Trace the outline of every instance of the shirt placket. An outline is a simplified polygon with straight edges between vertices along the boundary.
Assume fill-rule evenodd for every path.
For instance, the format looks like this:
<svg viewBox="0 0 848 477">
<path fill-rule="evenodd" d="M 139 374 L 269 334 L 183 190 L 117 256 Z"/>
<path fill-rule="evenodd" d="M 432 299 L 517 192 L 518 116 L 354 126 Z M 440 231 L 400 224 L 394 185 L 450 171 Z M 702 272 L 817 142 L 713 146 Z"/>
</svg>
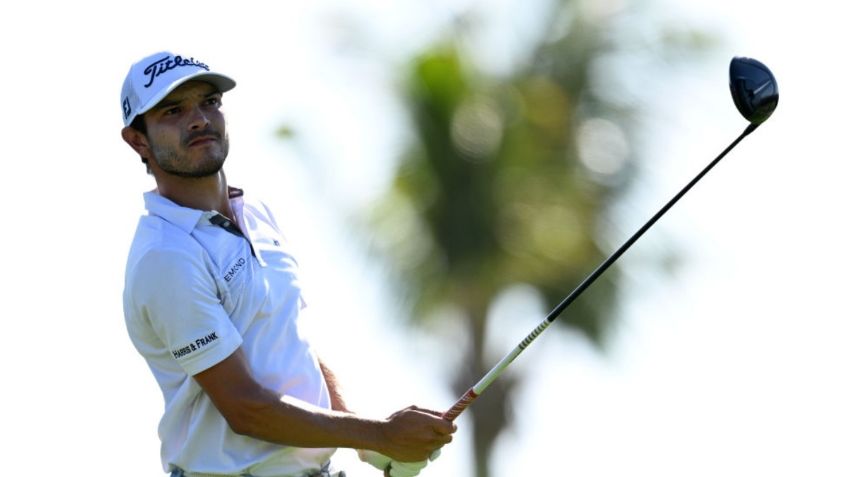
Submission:
<svg viewBox="0 0 848 477">
<path fill-rule="evenodd" d="M 241 231 L 239 227 L 229 219 L 216 211 L 211 211 L 206 214 L 210 224 L 217 226 L 232 234 L 245 240 L 248 244 L 250 248 L 252 256 L 254 256 L 264 267 L 264 263 L 261 257 L 257 254 L 249 237 Z"/>
</svg>

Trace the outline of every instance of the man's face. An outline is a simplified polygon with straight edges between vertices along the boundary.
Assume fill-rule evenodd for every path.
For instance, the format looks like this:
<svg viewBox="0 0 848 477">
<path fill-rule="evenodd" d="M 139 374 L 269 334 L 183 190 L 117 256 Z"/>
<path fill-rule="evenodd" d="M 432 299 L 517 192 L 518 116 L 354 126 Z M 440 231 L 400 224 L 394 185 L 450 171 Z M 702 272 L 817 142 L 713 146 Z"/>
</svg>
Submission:
<svg viewBox="0 0 848 477">
<path fill-rule="evenodd" d="M 166 173 L 181 177 L 204 177 L 216 174 L 221 168 L 228 154 L 229 145 L 224 116 L 220 109 L 222 105 L 222 94 L 211 84 L 198 81 L 190 81 L 178 87 L 153 108 L 145 113 L 148 141 L 152 160 Z"/>
</svg>

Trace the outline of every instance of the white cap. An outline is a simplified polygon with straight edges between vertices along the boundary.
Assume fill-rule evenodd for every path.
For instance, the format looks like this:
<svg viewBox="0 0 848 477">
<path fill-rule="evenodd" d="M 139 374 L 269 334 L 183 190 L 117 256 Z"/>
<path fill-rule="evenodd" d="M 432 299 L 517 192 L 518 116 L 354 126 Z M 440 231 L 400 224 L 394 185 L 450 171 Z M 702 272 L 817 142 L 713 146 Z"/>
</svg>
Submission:
<svg viewBox="0 0 848 477">
<path fill-rule="evenodd" d="M 210 71 L 209 66 L 195 58 L 178 55 L 168 52 L 161 52 L 149 56 L 132 65 L 125 79 L 121 94 L 121 103 L 124 125 L 129 126 L 135 118 L 151 109 L 178 86 L 189 80 L 198 80 L 210 83 L 218 88 L 220 92 L 225 92 L 234 88 L 236 84 L 234 80 L 224 75 Z"/>
</svg>

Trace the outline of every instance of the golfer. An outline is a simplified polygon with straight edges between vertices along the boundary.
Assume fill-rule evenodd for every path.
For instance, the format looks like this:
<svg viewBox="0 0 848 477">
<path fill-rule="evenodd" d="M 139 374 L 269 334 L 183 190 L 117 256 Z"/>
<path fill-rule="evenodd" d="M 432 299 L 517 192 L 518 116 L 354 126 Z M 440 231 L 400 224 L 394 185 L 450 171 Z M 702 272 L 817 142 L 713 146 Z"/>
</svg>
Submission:
<svg viewBox="0 0 848 477">
<path fill-rule="evenodd" d="M 304 305 L 296 262 L 271 211 L 248 192 L 228 185 L 223 169 L 229 146 L 221 95 L 236 86 L 230 77 L 212 71 L 206 63 L 194 57 L 160 52 L 132 64 L 120 93 L 123 122 L 122 137 L 141 159 L 156 182 L 156 189 L 143 194 L 147 213 L 140 218 L 128 257 L 123 298 L 125 321 L 131 341 L 148 364 L 165 398 L 165 409 L 159 425 L 162 467 L 173 477 L 218 476 L 291 477 L 344 476 L 344 472 L 331 469 L 329 461 L 337 447 L 358 449 L 360 457 L 392 477 L 416 476 L 432 454 L 451 440 L 456 427 L 433 411 L 411 406 L 383 419 L 364 418 L 347 410 L 333 374 L 322 362 L 298 328 Z"/>
</svg>

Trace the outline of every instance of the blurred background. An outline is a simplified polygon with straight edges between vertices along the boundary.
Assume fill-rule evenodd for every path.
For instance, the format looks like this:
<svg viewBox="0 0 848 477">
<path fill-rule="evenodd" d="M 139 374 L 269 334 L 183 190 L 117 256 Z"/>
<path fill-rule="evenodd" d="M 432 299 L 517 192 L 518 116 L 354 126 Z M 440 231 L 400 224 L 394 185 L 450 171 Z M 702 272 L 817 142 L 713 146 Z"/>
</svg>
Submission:
<svg viewBox="0 0 848 477">
<path fill-rule="evenodd" d="M 5 322 L 3 420 L 9 439 L 5 472 L 38 475 L 161 475 L 156 429 L 163 402 L 155 382 L 125 333 L 121 304 L 125 258 L 142 205 L 141 194 L 155 185 L 120 137 L 119 92 L 129 64 L 155 51 L 170 50 L 199 59 L 236 78 L 239 86 L 224 98 L 231 140 L 227 179 L 271 204 L 300 260 L 309 308 L 308 331 L 341 380 L 352 408 L 379 418 L 412 403 L 444 411 L 542 320 L 559 301 L 747 126 L 730 99 L 727 71 L 732 56 L 753 56 L 772 68 L 783 96 L 773 117 L 740 145 L 600 279 L 459 420 L 455 440 L 421 475 L 491 477 L 519 475 L 650 476 L 847 475 L 848 370 L 843 273 L 846 240 L 842 108 L 846 99 L 831 88 L 845 70 L 841 49 L 848 39 L 835 5 L 819 0 L 793 6 L 764 1 L 552 0 L 318 1 L 267 6 L 214 1 L 196 4 L 155 0 L 141 4 L 38 1 L 0 6 L 3 108 L 0 115 L 7 195 L 2 284 Z M 347 449 L 333 459 L 351 475 L 378 475 Z"/>
</svg>

